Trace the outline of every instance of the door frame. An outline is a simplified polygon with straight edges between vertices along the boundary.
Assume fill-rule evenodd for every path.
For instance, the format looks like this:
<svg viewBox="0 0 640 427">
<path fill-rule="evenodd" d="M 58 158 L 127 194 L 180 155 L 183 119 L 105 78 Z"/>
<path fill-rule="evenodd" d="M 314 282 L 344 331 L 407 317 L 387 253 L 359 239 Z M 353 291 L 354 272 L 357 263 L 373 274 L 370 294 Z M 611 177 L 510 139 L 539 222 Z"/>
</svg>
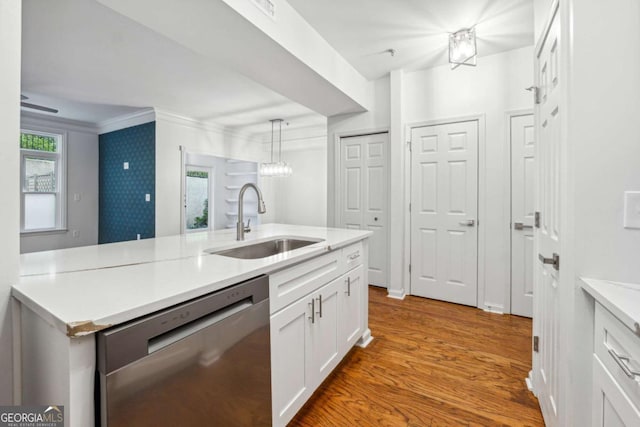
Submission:
<svg viewBox="0 0 640 427">
<path fill-rule="evenodd" d="M 486 192 L 486 113 L 470 115 L 449 117 L 409 123 L 405 125 L 406 144 L 405 151 L 405 188 L 408 195 L 407 201 L 411 204 L 411 176 L 412 160 L 410 146 L 412 129 L 421 127 L 473 121 L 477 121 L 478 125 L 478 217 L 476 218 L 478 231 L 477 253 L 478 257 L 477 280 L 477 302 L 476 307 L 487 311 L 501 312 L 502 304 L 485 304 L 485 287 L 486 255 L 485 246 L 486 238 L 485 234 Z M 406 273 L 404 287 L 411 295 L 411 278 L 409 272 L 409 266 L 411 259 L 411 213 L 407 208 L 404 227 L 404 234 L 405 242 L 409 242 L 409 254 L 405 258 L 405 264 L 403 268 Z"/>
<path fill-rule="evenodd" d="M 333 176 L 333 210 L 329 206 L 329 210 L 333 217 L 332 221 L 328 219 L 328 226 L 339 227 L 342 206 L 341 189 L 342 188 L 341 169 L 342 165 L 341 158 L 341 138 L 357 137 L 387 133 L 389 140 L 387 148 L 387 157 L 386 180 L 388 185 L 387 204 L 387 228 L 386 232 L 387 236 L 387 243 L 391 240 L 389 223 L 391 204 L 390 172 L 391 166 L 389 157 L 391 140 L 391 132 L 389 127 L 381 127 L 363 130 L 359 130 L 339 132 L 334 132 L 334 141 L 328 153 L 328 158 L 331 159 L 331 151 L 333 151 L 333 174 L 327 174 Z M 387 268 L 386 275 L 387 289 L 389 289 L 390 275 L 389 255 L 387 258 Z"/>
<path fill-rule="evenodd" d="M 509 165 L 505 173 L 505 196 L 504 214 L 508 221 L 509 232 L 505 241 L 505 246 L 509 248 L 509 261 L 506 266 L 505 272 L 508 278 L 508 285 L 505 291 L 505 299 L 504 314 L 511 314 L 512 282 L 512 261 L 513 256 L 512 251 L 512 243 L 513 221 L 511 209 L 512 205 L 512 180 L 513 176 L 512 165 L 512 161 L 511 120 L 516 117 L 531 115 L 535 118 L 534 108 L 522 109 L 510 110 L 505 113 L 505 139 L 507 142 L 507 146 L 505 162 Z"/>
</svg>

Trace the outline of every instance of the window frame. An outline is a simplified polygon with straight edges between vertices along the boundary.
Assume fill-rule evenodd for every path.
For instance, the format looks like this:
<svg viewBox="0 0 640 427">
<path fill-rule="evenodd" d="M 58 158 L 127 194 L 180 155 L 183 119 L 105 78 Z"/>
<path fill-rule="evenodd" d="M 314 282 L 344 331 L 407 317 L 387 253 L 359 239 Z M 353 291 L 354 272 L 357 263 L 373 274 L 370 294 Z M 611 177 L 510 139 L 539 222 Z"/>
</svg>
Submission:
<svg viewBox="0 0 640 427">
<path fill-rule="evenodd" d="M 192 233 L 196 232 L 209 231 L 213 230 L 213 218 L 214 202 L 213 198 L 214 184 L 214 178 L 215 168 L 213 167 L 190 164 L 185 164 L 184 181 L 184 214 L 185 220 L 184 229 L 184 233 Z M 200 172 L 204 172 L 208 173 L 207 183 L 208 187 L 207 189 L 208 199 L 208 223 L 207 228 L 199 228 L 189 229 L 186 222 L 187 200 L 187 179 L 186 181 L 187 173 L 191 171 Z"/>
<path fill-rule="evenodd" d="M 67 232 L 67 172 L 66 163 L 67 134 L 65 131 L 57 129 L 31 128 L 20 128 L 20 134 L 26 133 L 35 135 L 55 138 L 57 142 L 57 152 L 51 152 L 19 148 L 20 154 L 20 235 L 26 235 L 58 233 Z M 25 194 L 53 194 L 56 196 L 55 221 L 55 226 L 51 228 L 45 228 L 25 230 Z M 32 158 L 55 161 L 56 192 L 35 192 L 25 191 L 25 168 L 26 158 Z"/>
</svg>

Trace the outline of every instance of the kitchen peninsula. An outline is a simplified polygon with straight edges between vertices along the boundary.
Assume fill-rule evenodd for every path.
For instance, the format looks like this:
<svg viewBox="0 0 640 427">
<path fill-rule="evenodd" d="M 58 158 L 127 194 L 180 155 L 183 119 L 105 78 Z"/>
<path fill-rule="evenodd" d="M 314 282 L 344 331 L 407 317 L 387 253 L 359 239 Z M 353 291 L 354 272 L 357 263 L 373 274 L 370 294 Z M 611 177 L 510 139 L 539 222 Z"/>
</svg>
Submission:
<svg viewBox="0 0 640 427">
<path fill-rule="evenodd" d="M 95 414 L 94 395 L 96 371 L 96 333 L 265 274 L 269 275 L 269 298 L 273 425 L 285 425 L 355 343 L 365 347 L 371 339 L 368 323 L 367 266 L 369 231 L 271 224 L 255 227 L 243 242 L 236 242 L 234 230 L 195 233 L 103 245 L 22 255 L 20 281 L 13 289 L 16 336 L 21 345 L 17 349 L 23 404 L 60 404 L 65 406 L 67 426 L 93 426 Z M 210 253 L 282 238 L 314 240 L 312 244 L 275 255 L 256 259 L 240 259 Z M 328 326 L 322 332 L 299 341 L 281 331 L 298 321 L 304 332 L 310 327 L 322 328 L 322 321 Z M 322 337 L 313 344 L 318 346 L 312 361 L 304 348 L 314 336 Z"/>
</svg>

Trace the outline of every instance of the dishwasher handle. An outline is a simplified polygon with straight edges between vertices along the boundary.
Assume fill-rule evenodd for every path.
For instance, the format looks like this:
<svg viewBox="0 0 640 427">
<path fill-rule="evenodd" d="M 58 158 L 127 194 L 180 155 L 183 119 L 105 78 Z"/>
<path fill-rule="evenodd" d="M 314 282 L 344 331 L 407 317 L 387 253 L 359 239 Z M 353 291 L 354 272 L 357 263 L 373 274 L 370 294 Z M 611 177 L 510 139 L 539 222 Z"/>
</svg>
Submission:
<svg viewBox="0 0 640 427">
<path fill-rule="evenodd" d="M 151 354 L 167 347 L 185 338 L 211 326 L 227 318 L 252 306 L 251 299 L 247 298 L 230 306 L 177 328 L 158 336 L 152 338 L 148 340 L 148 354 Z"/>
<path fill-rule="evenodd" d="M 106 375 L 147 356 L 151 353 L 167 346 L 207 326 L 268 299 L 269 285 L 268 276 L 263 275 L 161 311 L 101 332 L 97 336 L 97 359 L 98 369 L 102 374 Z"/>
</svg>

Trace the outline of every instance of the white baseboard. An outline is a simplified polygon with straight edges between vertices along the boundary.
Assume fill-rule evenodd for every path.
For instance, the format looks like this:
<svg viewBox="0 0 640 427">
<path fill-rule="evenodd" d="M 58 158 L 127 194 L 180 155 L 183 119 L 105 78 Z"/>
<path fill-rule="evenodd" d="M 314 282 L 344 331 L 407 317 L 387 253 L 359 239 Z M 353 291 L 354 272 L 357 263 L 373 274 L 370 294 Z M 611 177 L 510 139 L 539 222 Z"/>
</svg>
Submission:
<svg viewBox="0 0 640 427">
<path fill-rule="evenodd" d="M 393 299 L 404 300 L 406 296 L 404 289 L 396 290 L 398 289 L 390 289 L 392 290 L 388 290 L 388 297 Z"/>
<path fill-rule="evenodd" d="M 532 371 L 529 371 L 528 377 L 525 378 L 525 382 L 529 391 L 533 393 L 535 396 L 534 388 L 533 390 L 532 375 Z"/>
<path fill-rule="evenodd" d="M 356 346 L 363 348 L 366 348 L 373 339 L 371 332 L 369 328 L 367 328 L 367 329 L 362 336 L 356 343 Z"/>
<path fill-rule="evenodd" d="M 489 303 L 485 303 L 483 308 L 482 308 L 484 311 L 496 314 L 504 314 L 504 306 L 500 304 Z"/>
</svg>

